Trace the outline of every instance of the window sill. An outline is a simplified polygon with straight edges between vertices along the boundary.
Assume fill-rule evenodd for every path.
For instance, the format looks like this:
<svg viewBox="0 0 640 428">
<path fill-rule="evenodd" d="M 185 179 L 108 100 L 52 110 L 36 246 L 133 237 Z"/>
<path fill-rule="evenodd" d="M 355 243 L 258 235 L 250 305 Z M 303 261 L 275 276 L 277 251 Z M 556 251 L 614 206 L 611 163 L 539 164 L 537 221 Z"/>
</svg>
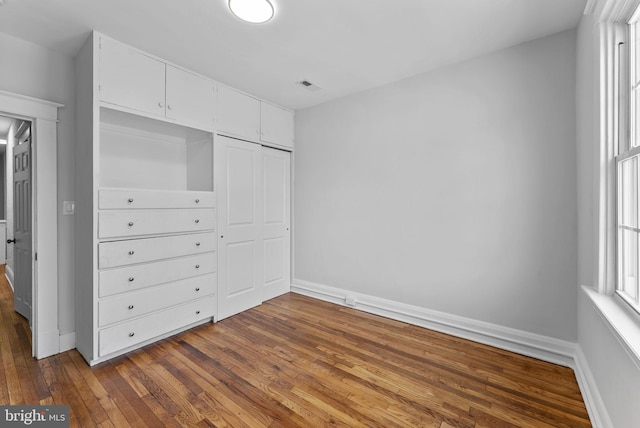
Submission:
<svg viewBox="0 0 640 428">
<path fill-rule="evenodd" d="M 620 297 L 601 294 L 590 287 L 582 286 L 583 291 L 591 300 L 602 316 L 623 346 L 638 368 L 640 368 L 640 315 L 636 314 Z"/>
</svg>

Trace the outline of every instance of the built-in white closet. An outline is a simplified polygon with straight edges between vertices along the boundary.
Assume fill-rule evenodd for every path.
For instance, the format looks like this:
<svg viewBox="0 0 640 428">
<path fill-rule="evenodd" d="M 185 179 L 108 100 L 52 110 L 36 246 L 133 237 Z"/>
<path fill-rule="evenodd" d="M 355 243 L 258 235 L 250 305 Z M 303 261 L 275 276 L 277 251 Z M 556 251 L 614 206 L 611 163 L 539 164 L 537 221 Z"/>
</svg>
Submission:
<svg viewBox="0 0 640 428">
<path fill-rule="evenodd" d="M 76 281 L 76 347 L 91 365 L 196 325 L 228 317 L 290 290 L 290 152 L 293 146 L 293 113 L 140 51 L 94 32 L 77 57 L 77 96 Z"/>
</svg>

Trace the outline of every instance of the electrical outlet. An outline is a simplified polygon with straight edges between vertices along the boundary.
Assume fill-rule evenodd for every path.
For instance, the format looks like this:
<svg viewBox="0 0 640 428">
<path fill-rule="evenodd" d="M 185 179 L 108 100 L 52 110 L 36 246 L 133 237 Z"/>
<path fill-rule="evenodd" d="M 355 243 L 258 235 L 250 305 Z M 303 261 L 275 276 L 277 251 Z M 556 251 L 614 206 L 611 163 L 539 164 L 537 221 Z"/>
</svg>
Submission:
<svg viewBox="0 0 640 428">
<path fill-rule="evenodd" d="M 353 307 L 356 305 L 356 300 L 355 296 L 347 296 L 345 300 L 346 300 L 346 305 Z"/>
</svg>

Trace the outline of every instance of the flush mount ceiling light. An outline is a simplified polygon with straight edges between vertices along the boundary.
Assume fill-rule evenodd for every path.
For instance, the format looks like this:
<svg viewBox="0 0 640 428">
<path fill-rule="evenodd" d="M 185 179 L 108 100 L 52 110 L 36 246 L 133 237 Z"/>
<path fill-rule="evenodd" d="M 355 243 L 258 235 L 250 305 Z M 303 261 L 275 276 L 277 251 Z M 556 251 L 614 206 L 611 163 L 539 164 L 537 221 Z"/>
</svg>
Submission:
<svg viewBox="0 0 640 428">
<path fill-rule="evenodd" d="M 274 15 L 274 9 L 269 0 L 229 0 L 229 8 L 234 15 L 243 20 L 250 23 L 263 23 L 269 21 Z"/>
</svg>

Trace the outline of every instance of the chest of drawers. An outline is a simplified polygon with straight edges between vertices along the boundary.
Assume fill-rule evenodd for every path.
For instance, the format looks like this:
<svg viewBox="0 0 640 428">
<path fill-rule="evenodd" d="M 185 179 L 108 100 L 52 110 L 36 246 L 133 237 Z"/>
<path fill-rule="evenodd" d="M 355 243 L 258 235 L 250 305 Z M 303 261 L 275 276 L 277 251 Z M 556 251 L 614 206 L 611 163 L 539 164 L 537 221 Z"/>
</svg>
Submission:
<svg viewBox="0 0 640 428">
<path fill-rule="evenodd" d="M 96 332 L 98 339 L 98 362 L 179 330 L 215 318 L 217 291 L 217 253 L 215 196 L 213 192 L 204 192 L 113 189 L 100 189 L 98 200 L 98 292 L 96 305 L 97 319 Z"/>
</svg>

